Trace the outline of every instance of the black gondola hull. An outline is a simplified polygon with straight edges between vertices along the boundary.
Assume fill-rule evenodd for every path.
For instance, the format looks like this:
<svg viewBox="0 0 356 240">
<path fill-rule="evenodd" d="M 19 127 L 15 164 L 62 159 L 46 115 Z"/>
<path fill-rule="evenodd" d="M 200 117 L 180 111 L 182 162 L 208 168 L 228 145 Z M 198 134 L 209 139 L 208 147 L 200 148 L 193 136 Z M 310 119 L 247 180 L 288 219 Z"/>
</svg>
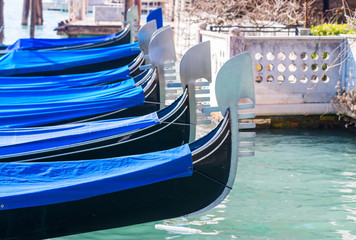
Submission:
<svg viewBox="0 0 356 240">
<path fill-rule="evenodd" d="M 224 179 L 228 179 L 230 172 L 231 147 L 230 126 L 228 122 L 225 129 L 215 141 L 220 143 L 218 149 L 214 144 L 204 149 L 201 154 L 210 156 L 194 164 L 198 156 L 193 155 L 194 171 L 193 176 L 170 180 L 122 191 L 76 201 L 36 207 L 0 211 L 0 221 L 8 223 L 0 225 L 0 239 L 32 239 L 47 238 L 105 229 L 131 225 L 186 215 L 200 210 L 208 206 L 218 199 L 224 191 L 227 183 Z M 218 177 L 206 175 L 213 171 L 209 169 L 217 170 L 224 174 Z"/>
</svg>

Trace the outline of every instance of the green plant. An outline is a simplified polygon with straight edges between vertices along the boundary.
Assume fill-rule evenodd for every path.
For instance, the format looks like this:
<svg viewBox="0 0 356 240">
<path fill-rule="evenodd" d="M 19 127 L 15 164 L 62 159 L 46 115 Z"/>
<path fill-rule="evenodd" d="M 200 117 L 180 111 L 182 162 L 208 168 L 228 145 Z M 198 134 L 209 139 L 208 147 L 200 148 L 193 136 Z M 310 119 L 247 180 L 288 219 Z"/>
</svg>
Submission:
<svg viewBox="0 0 356 240">
<path fill-rule="evenodd" d="M 320 24 L 322 25 L 313 26 L 311 27 L 311 31 L 312 35 L 321 36 L 339 35 L 342 34 L 356 34 L 355 29 L 354 29 L 348 24 Z"/>
</svg>

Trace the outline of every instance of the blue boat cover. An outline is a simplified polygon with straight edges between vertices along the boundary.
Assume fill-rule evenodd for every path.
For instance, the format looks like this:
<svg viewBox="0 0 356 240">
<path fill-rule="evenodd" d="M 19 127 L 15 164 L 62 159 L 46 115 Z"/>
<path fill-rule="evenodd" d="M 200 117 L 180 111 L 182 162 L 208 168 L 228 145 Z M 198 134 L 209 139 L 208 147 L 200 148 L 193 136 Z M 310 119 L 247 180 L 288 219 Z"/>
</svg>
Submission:
<svg viewBox="0 0 356 240">
<path fill-rule="evenodd" d="M 19 104 L 10 105 L 6 104 L 4 105 L 0 101 L 0 128 L 37 126 L 45 124 L 55 123 L 60 121 L 110 112 L 143 104 L 145 99 L 142 87 L 139 86 L 125 91 L 113 92 L 101 98 L 96 99 L 92 97 L 87 98 L 83 96 L 79 99 L 74 99 L 70 101 L 58 103 L 30 104 L 25 105 Z"/>
<path fill-rule="evenodd" d="M 46 51 L 42 50 L 36 51 L 14 51 L 4 55 L 0 59 L 0 75 L 3 76 L 49 71 L 62 70 L 75 67 L 109 61 L 118 59 L 139 54 L 141 50 L 138 50 L 138 43 L 126 44 L 112 47 L 93 49 L 77 50 L 55 51 Z"/>
<path fill-rule="evenodd" d="M 156 20 L 157 29 L 161 28 L 163 25 L 163 19 L 162 10 L 161 8 L 157 8 L 157 9 L 151 11 L 147 17 L 147 19 L 146 17 L 147 22 L 154 20 Z"/>
<path fill-rule="evenodd" d="M 0 129 L 0 158 L 12 157 L 27 154 L 40 152 L 81 145 L 91 140 L 118 135 L 119 134 L 126 133 L 158 124 L 159 120 L 156 113 L 152 113 L 147 115 L 136 117 L 109 120 L 105 120 L 92 122 L 68 124 L 44 127 L 24 128 L 18 128 Z"/>
<path fill-rule="evenodd" d="M 120 33 L 116 33 L 108 35 L 92 37 L 70 38 L 60 38 L 56 39 L 50 38 L 51 39 L 43 38 L 25 38 L 19 39 L 14 43 L 6 48 L 6 50 L 21 50 L 36 49 L 40 49 L 58 47 L 65 46 L 82 45 L 86 44 L 99 43 L 108 41 L 113 40 L 121 33 L 119 32 Z"/>
<path fill-rule="evenodd" d="M 133 78 L 122 81 L 116 83 L 97 86 L 92 86 L 76 88 L 56 89 L 46 89 L 30 91 L 28 90 L 2 90 L 0 96 L 0 106 L 6 105 L 9 106 L 19 106 L 19 104 L 21 108 L 28 106 L 39 105 L 43 106 L 46 104 L 60 104 L 78 102 L 85 101 L 108 100 L 112 99 L 113 100 L 120 95 L 121 92 L 131 90 L 135 87 L 135 81 Z"/>
<path fill-rule="evenodd" d="M 43 89 L 66 88 L 74 87 L 87 86 L 101 84 L 105 84 L 117 80 L 130 78 L 129 66 L 125 66 L 120 68 L 91 73 L 76 74 L 66 75 L 46 76 L 24 77 L 0 77 L 0 90 L 16 90 Z"/>
<path fill-rule="evenodd" d="M 108 35 L 92 37 L 72 38 L 49 39 L 43 38 L 29 38 L 19 39 L 13 44 L 7 47 L 6 50 L 17 50 L 40 49 L 57 47 L 68 46 L 88 44 L 106 42 L 114 39 L 122 33 L 121 32 Z M 148 22 L 152 20 L 156 20 L 157 28 L 163 27 L 162 9 L 158 7 L 158 9 L 151 11 L 147 17 L 145 22 Z"/>
<path fill-rule="evenodd" d="M 0 163 L 0 211 L 4 210 L 48 205 L 52 204 L 69 202 L 134 188 L 171 179 L 182 177 L 187 177 L 192 175 L 192 158 L 190 149 L 188 145 L 183 146 L 169 150 L 145 154 L 114 158 L 108 159 L 79 161 L 59 162 L 29 163 Z"/>
</svg>

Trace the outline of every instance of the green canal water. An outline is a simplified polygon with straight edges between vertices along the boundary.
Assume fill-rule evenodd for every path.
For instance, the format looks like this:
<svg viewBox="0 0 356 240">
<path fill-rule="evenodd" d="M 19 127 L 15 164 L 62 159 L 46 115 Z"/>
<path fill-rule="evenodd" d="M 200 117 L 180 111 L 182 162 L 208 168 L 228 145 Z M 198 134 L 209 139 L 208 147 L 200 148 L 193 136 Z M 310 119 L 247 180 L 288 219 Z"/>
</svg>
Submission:
<svg viewBox="0 0 356 240">
<path fill-rule="evenodd" d="M 143 239 L 147 240 L 166 239 L 197 240 L 246 239 L 333 239 L 356 240 L 356 135 L 347 131 L 339 130 L 274 130 L 257 132 L 255 152 L 255 157 L 247 158 L 240 158 L 237 176 L 233 189 L 227 199 L 215 208 L 203 214 L 149 223 L 127 227 L 58 238 L 62 240 L 87 239 L 110 240 L 120 240 Z M 175 231 L 174 227 L 183 227 L 183 230 Z M 187 235 L 189 230 L 196 233 Z"/>
</svg>

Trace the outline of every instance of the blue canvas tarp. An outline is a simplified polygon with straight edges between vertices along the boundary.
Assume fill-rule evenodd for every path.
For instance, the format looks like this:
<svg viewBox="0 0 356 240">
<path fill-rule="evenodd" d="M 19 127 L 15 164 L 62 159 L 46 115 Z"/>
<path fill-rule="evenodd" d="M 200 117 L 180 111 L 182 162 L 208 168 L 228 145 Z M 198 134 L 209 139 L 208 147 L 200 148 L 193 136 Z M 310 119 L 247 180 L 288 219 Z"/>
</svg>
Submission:
<svg viewBox="0 0 356 240">
<path fill-rule="evenodd" d="M 142 87 L 139 86 L 128 90 L 127 91 L 113 92 L 111 96 L 105 96 L 101 99 L 97 99 L 93 98 L 89 99 L 82 98 L 81 100 L 77 99 L 71 102 L 70 101 L 58 103 L 32 104 L 18 104 L 11 105 L 0 103 L 0 128 L 19 127 L 39 126 L 40 125 L 53 123 L 65 120 L 105 113 L 131 107 L 141 105 L 144 103 L 145 98 Z"/>
<path fill-rule="evenodd" d="M 82 45 L 86 44 L 99 43 L 108 41 L 113 40 L 116 38 L 119 33 L 115 33 L 109 35 L 93 37 L 71 38 L 48 39 L 44 38 L 27 38 L 19 39 L 13 44 L 7 47 L 6 50 L 22 50 L 37 49 L 41 49 L 57 47 L 65 46 Z"/>
<path fill-rule="evenodd" d="M 66 75 L 46 76 L 24 77 L 0 77 L 0 90 L 13 89 L 11 90 L 32 89 L 47 89 L 62 88 L 66 88 L 86 86 L 109 83 L 121 79 L 129 79 L 130 75 L 129 66 L 125 66 L 120 68 L 91 73 L 76 74 Z"/>
<path fill-rule="evenodd" d="M 25 128 L 18 128 L 0 129 L 0 158 L 11 157 L 23 154 L 35 153 L 57 149 L 64 147 L 68 147 L 80 144 L 84 144 L 88 141 L 105 137 L 105 138 L 116 135 L 133 131 L 151 126 L 160 123 L 156 113 L 152 113 L 147 115 L 136 117 L 108 120 L 97 121 L 84 123 L 77 123 L 43 127 Z"/>
<path fill-rule="evenodd" d="M 92 64 L 114 60 L 130 56 L 138 55 L 141 52 L 138 50 L 138 43 L 126 44 L 112 47 L 93 49 L 78 50 L 56 51 L 14 51 L 5 55 L 0 58 L 0 75 L 5 76 L 30 73 L 50 71 L 60 70 Z"/>
<path fill-rule="evenodd" d="M 0 202 L 1 206 L 0 211 L 4 210 L 39 206 L 74 201 L 142 186 L 175 178 L 192 176 L 192 156 L 188 145 L 184 145 L 170 150 L 138 155 L 108 159 L 96 160 L 43 163 L 0 163 Z"/>
<path fill-rule="evenodd" d="M 38 105 L 45 106 L 43 105 L 57 104 L 57 105 L 61 104 L 78 102 L 87 101 L 99 101 L 114 99 L 120 96 L 120 93 L 124 91 L 129 91 L 135 88 L 135 80 L 131 78 L 126 80 L 111 84 L 97 86 L 93 86 L 76 88 L 41 90 L 35 90 L 31 91 L 27 90 L 2 90 L 0 96 L 0 106 L 12 106 L 16 107 L 18 106 L 22 107 Z"/>
</svg>

